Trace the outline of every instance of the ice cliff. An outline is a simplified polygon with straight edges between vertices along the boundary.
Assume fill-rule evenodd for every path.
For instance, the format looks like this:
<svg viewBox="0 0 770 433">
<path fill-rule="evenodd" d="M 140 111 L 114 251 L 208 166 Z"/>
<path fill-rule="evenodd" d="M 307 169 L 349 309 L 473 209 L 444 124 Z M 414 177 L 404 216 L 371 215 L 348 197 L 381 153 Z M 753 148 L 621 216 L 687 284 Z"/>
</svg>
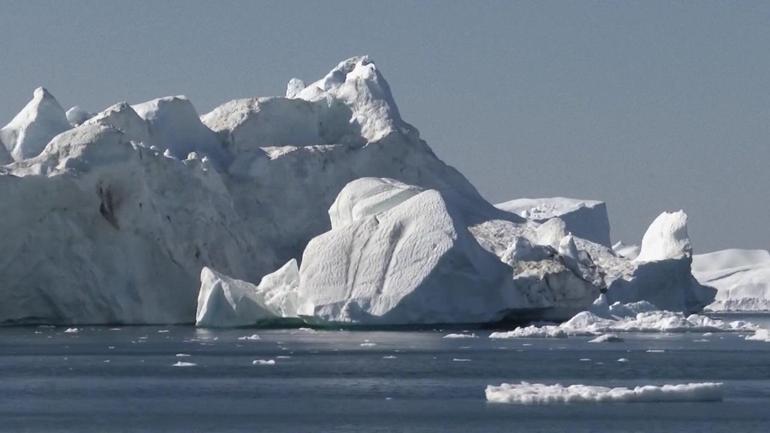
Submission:
<svg viewBox="0 0 770 433">
<path fill-rule="evenodd" d="M 137 104 L 119 103 L 93 114 L 76 107 L 65 113 L 54 97 L 41 87 L 30 102 L 0 133 L 0 192 L 6 212 L 0 222 L 0 234 L 6 254 L 0 259 L 0 323 L 197 323 L 201 326 L 246 326 L 295 317 L 314 323 L 378 324 L 471 323 L 513 319 L 568 318 L 589 306 L 603 290 L 614 300 L 627 302 L 650 296 L 665 309 L 696 310 L 711 302 L 710 291 L 697 284 L 690 274 L 691 254 L 683 216 L 661 217 L 644 237 L 640 258 L 629 260 L 611 250 L 606 206 L 599 202 L 551 199 L 493 206 L 457 171 L 439 160 L 413 127 L 402 119 L 388 85 L 377 66 L 365 56 L 342 61 L 321 80 L 308 84 L 292 78 L 285 96 L 232 100 L 201 116 L 185 96 L 171 96 Z"/>
</svg>

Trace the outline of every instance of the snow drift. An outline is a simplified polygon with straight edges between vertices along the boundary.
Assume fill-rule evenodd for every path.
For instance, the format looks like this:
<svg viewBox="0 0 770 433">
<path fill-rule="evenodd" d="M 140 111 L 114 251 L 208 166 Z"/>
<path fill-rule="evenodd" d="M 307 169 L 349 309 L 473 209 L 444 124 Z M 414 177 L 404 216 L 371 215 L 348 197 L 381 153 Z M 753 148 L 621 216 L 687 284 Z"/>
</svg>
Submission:
<svg viewBox="0 0 770 433">
<path fill-rule="evenodd" d="M 680 384 L 673 385 L 667 384 L 660 386 L 652 385 L 638 386 L 633 388 L 619 387 L 612 388 L 603 386 L 577 385 L 564 386 L 559 384 L 550 385 L 522 382 L 518 384 L 504 383 L 498 386 L 488 385 L 485 391 L 487 401 L 495 403 L 504 403 L 526 405 L 566 404 L 575 403 L 599 403 L 622 402 L 626 403 L 641 402 L 706 402 L 721 401 L 723 397 L 723 384 L 712 382 Z"/>
</svg>

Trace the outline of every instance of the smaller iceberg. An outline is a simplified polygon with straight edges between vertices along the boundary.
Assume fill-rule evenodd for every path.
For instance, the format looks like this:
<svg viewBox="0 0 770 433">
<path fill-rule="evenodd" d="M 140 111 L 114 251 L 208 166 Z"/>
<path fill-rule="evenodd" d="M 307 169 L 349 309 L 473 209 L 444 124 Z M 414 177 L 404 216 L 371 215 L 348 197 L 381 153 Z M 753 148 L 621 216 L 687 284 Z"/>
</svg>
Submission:
<svg viewBox="0 0 770 433">
<path fill-rule="evenodd" d="M 204 266 L 201 273 L 201 284 L 196 315 L 196 326 L 203 327 L 233 327 L 254 325 L 259 322 L 275 319 L 276 315 L 271 311 L 257 295 L 256 287 L 250 283 L 228 277 Z"/>
<path fill-rule="evenodd" d="M 618 302 L 609 305 L 604 294 L 594 302 L 590 310 L 580 312 L 569 320 L 559 325 L 533 325 L 517 328 L 511 331 L 490 333 L 489 338 L 562 338 L 570 336 L 594 336 L 611 333 L 628 332 L 738 332 L 754 331 L 758 327 L 749 322 L 739 320 L 728 322 L 696 314 L 687 315 L 683 313 L 656 309 L 655 305 L 645 301 L 622 304 Z"/>
<path fill-rule="evenodd" d="M 764 250 L 727 249 L 710 253 L 693 256 L 693 275 L 701 284 L 713 287 L 717 289 L 715 300 L 705 308 L 714 311 L 770 311 L 770 251 Z"/>
<path fill-rule="evenodd" d="M 196 327 L 231 327 L 250 326 L 272 322 L 297 319 L 297 288 L 299 284 L 299 272 L 296 260 L 292 259 L 276 271 L 263 277 L 258 285 L 229 277 L 205 266 L 201 272 L 201 286 L 199 291 L 196 316 Z"/>
</svg>

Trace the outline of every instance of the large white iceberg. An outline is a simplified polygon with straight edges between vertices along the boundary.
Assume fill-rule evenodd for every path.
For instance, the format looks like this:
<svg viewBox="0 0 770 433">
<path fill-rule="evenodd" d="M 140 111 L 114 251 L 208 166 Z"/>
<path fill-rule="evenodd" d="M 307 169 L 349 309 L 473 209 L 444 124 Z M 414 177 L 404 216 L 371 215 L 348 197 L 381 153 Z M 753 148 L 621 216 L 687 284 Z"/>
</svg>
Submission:
<svg viewBox="0 0 770 433">
<path fill-rule="evenodd" d="M 461 174 L 438 159 L 415 130 L 400 118 L 385 81 L 370 60 L 362 56 L 341 63 L 329 76 L 296 95 L 262 104 L 273 112 L 277 133 L 303 123 L 280 119 L 301 118 L 309 105 L 323 107 L 320 142 L 274 138 L 249 146 L 224 130 L 213 131 L 201 121 L 185 97 L 167 97 L 131 106 L 124 103 L 113 106 L 73 127 L 51 94 L 40 89 L 31 103 L 2 131 L 4 167 L 0 167 L 0 190 L 5 210 L 0 229 L 7 254 L 0 261 L 0 293 L 5 301 L 0 306 L 0 322 L 109 323 L 182 323 L 195 321 L 200 271 L 205 265 L 235 279 L 254 282 L 293 258 L 300 258 L 308 240 L 330 228 L 327 210 L 341 189 L 352 180 L 367 176 L 386 176 L 425 188 L 449 191 L 460 200 L 491 208 Z M 233 111 L 231 120 L 219 109 L 220 116 L 203 116 L 207 121 L 218 117 L 223 125 L 237 125 L 264 111 Z M 283 297 L 287 310 L 297 301 Z M 21 158 L 12 163 L 8 148 Z M 295 132 L 307 138 L 307 131 Z"/>
<path fill-rule="evenodd" d="M 355 57 L 342 62 L 320 80 L 307 85 L 293 78 L 285 96 L 231 100 L 202 117 L 184 96 L 165 97 L 138 104 L 119 103 L 93 115 L 76 110 L 67 115 L 49 92 L 38 88 L 32 101 L 0 132 L 0 192 L 5 210 L 0 226 L 5 254 L 0 260 L 0 322 L 107 323 L 191 323 L 212 326 L 252 324 L 266 316 L 358 324 L 469 322 L 538 318 L 566 319 L 587 308 L 603 289 L 615 300 L 651 297 L 663 308 L 690 310 L 712 301 L 690 285 L 689 252 L 674 259 L 667 250 L 683 250 L 678 242 L 658 244 L 652 261 L 632 261 L 616 255 L 609 247 L 603 205 L 584 202 L 597 219 L 555 205 L 550 219 L 528 218 L 491 206 L 459 172 L 440 161 L 411 125 L 402 119 L 379 68 L 368 57 Z M 570 215 L 596 227 L 586 231 Z"/>
<path fill-rule="evenodd" d="M 717 289 L 715 300 L 707 309 L 717 311 L 770 311 L 770 253 L 766 250 L 752 250 L 728 249 L 710 253 L 693 256 L 693 275 L 703 284 Z"/>
</svg>

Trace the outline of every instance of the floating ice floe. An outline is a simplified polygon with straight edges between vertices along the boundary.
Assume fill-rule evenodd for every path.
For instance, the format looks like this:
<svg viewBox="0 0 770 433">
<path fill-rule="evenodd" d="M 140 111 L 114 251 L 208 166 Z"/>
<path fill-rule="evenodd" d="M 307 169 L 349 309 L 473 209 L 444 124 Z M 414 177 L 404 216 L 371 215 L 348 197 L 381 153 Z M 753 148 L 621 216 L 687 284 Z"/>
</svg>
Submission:
<svg viewBox="0 0 770 433">
<path fill-rule="evenodd" d="M 193 367 L 198 365 L 196 363 L 180 361 L 175 362 L 177 363 L 172 364 L 172 366 L 177 367 Z"/>
<path fill-rule="evenodd" d="M 241 341 L 256 341 L 261 339 L 261 337 L 257 334 L 250 334 L 252 335 L 238 337 L 238 340 Z"/>
<path fill-rule="evenodd" d="M 525 405 L 539 405 L 573 403 L 639 402 L 680 402 L 685 401 L 694 402 L 721 401 L 723 397 L 723 384 L 712 382 L 680 384 L 673 385 L 669 384 L 660 386 L 654 385 L 638 386 L 633 388 L 621 387 L 612 388 L 603 386 L 577 385 L 564 386 L 560 384 L 548 385 L 522 382 L 518 384 L 504 383 L 498 386 L 488 385 L 485 391 L 487 401 L 497 403 L 505 403 Z"/>
<path fill-rule="evenodd" d="M 757 341 L 770 342 L 770 330 L 762 328 L 755 330 L 754 334 L 746 336 L 745 339 L 751 341 Z"/>
<path fill-rule="evenodd" d="M 72 334 L 77 333 L 80 331 L 79 328 L 71 327 L 72 328 L 68 328 L 63 332 L 65 333 Z"/>
<path fill-rule="evenodd" d="M 469 339 L 477 338 L 476 334 L 474 333 L 451 333 L 442 337 L 442 338 L 449 339 Z"/>
<path fill-rule="evenodd" d="M 532 325 L 505 332 L 493 332 L 489 338 L 563 338 L 569 336 L 591 336 L 600 334 L 624 332 L 739 332 L 754 331 L 757 327 L 752 323 L 740 320 L 727 322 L 701 315 L 659 310 L 653 305 L 644 301 L 626 304 L 616 303 L 609 305 L 603 294 L 592 306 L 590 311 L 582 311 L 569 320 L 559 325 Z"/>
<path fill-rule="evenodd" d="M 602 334 L 590 340 L 589 339 L 589 343 L 597 343 L 618 342 L 623 342 L 624 340 L 616 334 Z"/>
<path fill-rule="evenodd" d="M 269 366 L 275 365 L 276 363 L 277 362 L 273 359 L 258 359 L 252 361 L 252 365 Z"/>
</svg>

